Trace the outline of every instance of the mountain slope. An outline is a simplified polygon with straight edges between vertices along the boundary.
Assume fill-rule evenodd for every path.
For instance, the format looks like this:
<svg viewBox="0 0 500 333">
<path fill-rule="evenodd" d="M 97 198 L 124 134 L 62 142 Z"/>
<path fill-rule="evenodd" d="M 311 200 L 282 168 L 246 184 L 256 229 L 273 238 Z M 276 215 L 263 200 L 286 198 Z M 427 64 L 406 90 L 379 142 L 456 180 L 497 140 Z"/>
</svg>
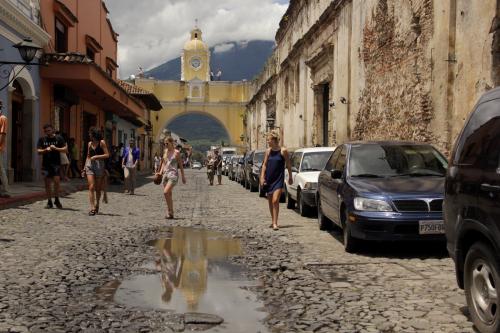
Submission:
<svg viewBox="0 0 500 333">
<path fill-rule="evenodd" d="M 215 47 L 210 48 L 211 54 L 211 70 L 215 75 L 220 68 L 222 72 L 221 80 L 230 81 L 251 80 L 258 75 L 266 61 L 273 51 L 274 45 L 274 41 L 269 41 L 255 40 L 247 42 L 233 42 L 216 45 Z M 181 64 L 180 56 L 146 72 L 144 76 L 162 80 L 180 80 Z"/>
<path fill-rule="evenodd" d="M 188 115 L 181 116 L 175 119 L 168 125 L 168 129 L 182 137 L 188 140 L 189 144 L 191 144 L 195 150 L 203 152 L 209 149 L 211 145 L 218 145 L 222 142 L 229 143 L 229 139 L 228 134 L 224 127 L 217 121 L 209 116 L 207 116 L 200 114 L 186 114 Z"/>
</svg>

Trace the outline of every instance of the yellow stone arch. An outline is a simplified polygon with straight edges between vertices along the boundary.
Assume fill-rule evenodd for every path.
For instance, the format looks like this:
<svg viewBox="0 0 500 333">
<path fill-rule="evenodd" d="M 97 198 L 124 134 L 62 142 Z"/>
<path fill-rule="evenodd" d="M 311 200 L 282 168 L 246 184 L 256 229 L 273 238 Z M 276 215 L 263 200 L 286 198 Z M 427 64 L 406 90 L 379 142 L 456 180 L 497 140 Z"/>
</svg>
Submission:
<svg viewBox="0 0 500 333">
<path fill-rule="evenodd" d="M 153 126 L 153 134 L 156 139 L 160 138 L 163 129 L 176 118 L 186 114 L 195 113 L 206 115 L 218 121 L 228 133 L 231 145 L 236 146 L 241 146 L 244 144 L 240 138 L 244 133 L 243 118 L 249 93 L 249 83 L 241 81 L 229 82 L 220 81 L 216 82 L 205 82 L 193 81 L 189 82 L 179 81 L 163 81 L 148 79 L 136 79 L 136 85 L 155 94 L 162 105 L 163 109 L 157 112 L 152 113 L 151 121 Z M 201 94 L 193 94 L 193 90 L 197 91 Z M 171 129 L 174 133 L 176 129 Z"/>
</svg>

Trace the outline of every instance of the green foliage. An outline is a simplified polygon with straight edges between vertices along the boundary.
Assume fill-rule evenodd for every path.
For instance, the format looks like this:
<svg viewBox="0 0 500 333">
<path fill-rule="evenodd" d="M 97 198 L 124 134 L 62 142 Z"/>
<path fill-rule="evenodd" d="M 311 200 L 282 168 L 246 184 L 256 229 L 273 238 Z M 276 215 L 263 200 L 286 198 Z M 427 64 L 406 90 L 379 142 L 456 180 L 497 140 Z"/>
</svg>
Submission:
<svg viewBox="0 0 500 333">
<path fill-rule="evenodd" d="M 206 156 L 203 152 L 195 150 L 194 149 L 191 158 L 191 160 L 194 161 L 203 162 L 205 160 Z"/>
</svg>

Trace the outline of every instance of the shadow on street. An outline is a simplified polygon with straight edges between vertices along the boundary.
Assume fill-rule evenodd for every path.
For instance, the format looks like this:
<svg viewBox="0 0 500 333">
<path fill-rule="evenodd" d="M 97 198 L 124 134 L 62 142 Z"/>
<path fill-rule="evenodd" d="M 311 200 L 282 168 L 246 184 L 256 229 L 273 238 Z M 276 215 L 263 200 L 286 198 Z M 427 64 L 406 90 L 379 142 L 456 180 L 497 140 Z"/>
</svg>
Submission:
<svg viewBox="0 0 500 333">
<path fill-rule="evenodd" d="M 449 256 L 447 251 L 445 242 L 411 241 L 398 241 L 388 242 L 366 241 L 361 241 L 360 248 L 356 253 L 357 254 L 363 256 L 374 258 L 403 259 L 409 259 L 413 258 L 426 259 L 432 258 L 439 259 L 446 258 Z M 328 232 L 335 240 L 342 244 L 343 244 L 343 238 L 342 229 L 335 227 Z"/>
</svg>

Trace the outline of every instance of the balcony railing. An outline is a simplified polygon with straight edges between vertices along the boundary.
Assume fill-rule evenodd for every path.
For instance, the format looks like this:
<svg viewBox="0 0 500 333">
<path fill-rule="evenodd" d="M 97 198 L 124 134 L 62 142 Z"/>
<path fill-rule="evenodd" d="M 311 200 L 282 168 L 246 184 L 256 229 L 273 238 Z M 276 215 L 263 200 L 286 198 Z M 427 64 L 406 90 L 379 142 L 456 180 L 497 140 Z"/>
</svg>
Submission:
<svg viewBox="0 0 500 333">
<path fill-rule="evenodd" d="M 40 25 L 40 19 L 39 0 L 7 0 L 10 2 L 20 10 L 23 14 L 34 22 L 38 25 Z"/>
</svg>

